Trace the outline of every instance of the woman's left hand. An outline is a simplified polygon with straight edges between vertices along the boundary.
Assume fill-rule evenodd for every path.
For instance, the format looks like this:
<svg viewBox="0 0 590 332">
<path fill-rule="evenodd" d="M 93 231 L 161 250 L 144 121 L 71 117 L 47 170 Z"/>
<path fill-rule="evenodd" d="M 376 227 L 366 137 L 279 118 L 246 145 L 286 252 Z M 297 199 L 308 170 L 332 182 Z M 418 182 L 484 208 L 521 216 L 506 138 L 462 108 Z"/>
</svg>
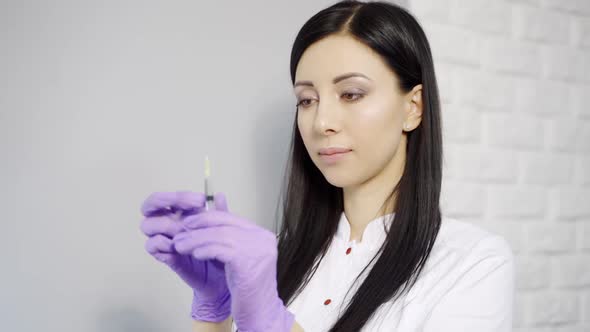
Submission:
<svg viewBox="0 0 590 332">
<path fill-rule="evenodd" d="M 215 259 L 225 263 L 225 275 L 232 300 L 231 306 L 232 316 L 239 330 L 248 331 L 268 331 L 285 332 L 290 331 L 294 323 L 294 315 L 288 311 L 283 302 L 278 296 L 277 285 L 277 242 L 275 234 L 246 219 L 225 211 L 205 211 L 197 215 L 186 217 L 183 221 L 188 230 L 175 236 L 172 241 L 178 253 L 190 255 L 200 260 Z"/>
</svg>

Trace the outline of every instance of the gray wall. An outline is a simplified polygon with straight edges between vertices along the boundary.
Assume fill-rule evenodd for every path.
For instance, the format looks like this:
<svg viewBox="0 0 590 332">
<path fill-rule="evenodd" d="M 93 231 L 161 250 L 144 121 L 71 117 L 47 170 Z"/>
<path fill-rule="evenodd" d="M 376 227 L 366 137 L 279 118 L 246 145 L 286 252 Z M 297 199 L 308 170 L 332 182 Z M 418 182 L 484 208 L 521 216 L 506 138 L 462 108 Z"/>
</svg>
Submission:
<svg viewBox="0 0 590 332">
<path fill-rule="evenodd" d="M 210 156 L 214 189 L 226 193 L 230 210 L 270 228 L 275 224 L 273 218 L 295 110 L 288 68 L 291 45 L 299 28 L 311 15 L 332 2 L 328 1 L 254 1 L 52 1 L 0 1 L 0 202 L 2 213 L 0 304 L 1 331 L 189 331 L 191 293 L 175 275 L 144 251 L 145 237 L 139 232 L 140 204 L 153 191 L 203 190 L 204 155 Z"/>
</svg>

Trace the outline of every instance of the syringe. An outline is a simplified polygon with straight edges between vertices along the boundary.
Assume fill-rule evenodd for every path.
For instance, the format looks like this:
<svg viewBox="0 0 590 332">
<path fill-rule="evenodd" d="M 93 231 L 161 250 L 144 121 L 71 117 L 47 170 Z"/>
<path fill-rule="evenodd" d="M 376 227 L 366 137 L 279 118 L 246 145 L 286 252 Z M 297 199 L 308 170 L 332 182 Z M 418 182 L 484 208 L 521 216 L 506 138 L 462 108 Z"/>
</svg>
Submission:
<svg viewBox="0 0 590 332">
<path fill-rule="evenodd" d="M 204 192 L 206 197 L 205 208 L 207 211 L 213 208 L 214 206 L 214 198 L 209 181 L 210 173 L 210 162 L 208 156 L 206 156 L 205 159 L 205 173 L 204 184 L 205 190 Z"/>
<path fill-rule="evenodd" d="M 205 203 L 205 210 L 208 211 L 214 207 L 214 198 L 209 181 L 210 173 L 210 161 L 207 155 L 205 158 L 205 167 L 204 171 L 205 175 L 204 182 L 204 192 L 206 200 Z M 176 220 L 181 220 L 183 212 L 182 210 L 178 210 L 174 215 Z"/>
</svg>

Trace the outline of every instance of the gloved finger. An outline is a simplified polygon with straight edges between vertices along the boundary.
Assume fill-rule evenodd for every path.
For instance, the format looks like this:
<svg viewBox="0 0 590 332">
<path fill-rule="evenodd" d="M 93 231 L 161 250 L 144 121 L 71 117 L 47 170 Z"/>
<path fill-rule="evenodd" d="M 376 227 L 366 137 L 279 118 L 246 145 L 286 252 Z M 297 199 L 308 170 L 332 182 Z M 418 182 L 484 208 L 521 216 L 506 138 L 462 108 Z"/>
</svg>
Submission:
<svg viewBox="0 0 590 332">
<path fill-rule="evenodd" d="M 212 260 L 214 259 L 222 263 L 227 263 L 231 262 L 232 258 L 235 256 L 231 254 L 231 250 L 224 246 L 216 244 L 209 244 L 204 246 L 203 246 L 192 251 L 191 254 L 195 259 L 202 260 Z"/>
<path fill-rule="evenodd" d="M 214 195 L 215 210 L 222 211 L 228 211 L 226 196 L 221 192 L 219 192 Z"/>
<path fill-rule="evenodd" d="M 140 225 L 140 228 L 143 233 L 148 236 L 153 236 L 157 234 L 161 234 L 169 236 L 171 238 L 180 233 L 185 231 L 186 229 L 182 222 L 178 220 L 174 220 L 172 216 L 166 215 L 167 216 L 149 217 L 143 219 Z"/>
<path fill-rule="evenodd" d="M 141 212 L 144 216 L 148 217 L 160 214 L 164 211 L 170 211 L 174 212 L 177 210 L 190 211 L 194 212 L 204 210 L 205 201 L 205 197 L 204 193 L 187 191 L 179 191 L 175 192 L 156 192 L 151 194 L 143 203 L 141 208 Z"/>
<path fill-rule="evenodd" d="M 175 259 L 176 259 L 175 254 L 165 253 L 157 253 L 153 255 L 156 259 L 168 265 L 171 265 Z"/>
<path fill-rule="evenodd" d="M 173 242 L 171 239 L 164 236 L 160 234 L 157 234 L 147 239 L 145 246 L 146 251 L 150 254 L 153 255 L 160 253 L 175 253 Z"/>
<path fill-rule="evenodd" d="M 231 234 L 231 230 L 228 230 L 228 227 L 212 227 L 210 228 L 204 228 L 188 231 L 183 234 L 179 234 L 172 239 L 173 245 L 176 251 L 181 254 L 188 254 L 198 248 L 206 245 L 213 244 L 229 248 L 234 248 L 232 240 L 236 236 Z"/>
</svg>

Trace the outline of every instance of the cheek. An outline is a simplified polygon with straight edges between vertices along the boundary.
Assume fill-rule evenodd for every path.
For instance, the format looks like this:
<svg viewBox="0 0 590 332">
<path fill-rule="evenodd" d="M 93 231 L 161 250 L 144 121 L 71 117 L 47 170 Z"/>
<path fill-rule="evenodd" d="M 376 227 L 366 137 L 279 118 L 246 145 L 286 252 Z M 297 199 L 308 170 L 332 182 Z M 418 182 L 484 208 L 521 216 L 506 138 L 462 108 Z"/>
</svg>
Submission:
<svg viewBox="0 0 590 332">
<path fill-rule="evenodd" d="M 392 159 L 396 152 L 401 139 L 401 121 L 396 111 L 392 106 L 369 109 L 362 113 L 354 122 L 354 130 L 355 136 L 353 140 L 356 144 L 360 160 L 365 164 L 364 166 L 371 169 L 378 169 L 382 167 Z"/>
<path fill-rule="evenodd" d="M 378 104 L 371 107 L 367 107 L 356 113 L 350 124 L 355 127 L 351 131 L 359 135 L 359 141 L 356 143 L 362 143 L 364 148 L 370 147 L 381 148 L 380 144 L 388 144 L 387 141 L 391 142 L 393 138 L 401 135 L 400 118 L 398 110 L 390 104 L 385 105 Z"/>
<path fill-rule="evenodd" d="M 309 122 L 308 124 L 308 119 L 305 118 L 305 116 L 301 115 L 298 112 L 297 117 L 297 124 L 299 132 L 305 146 L 309 153 L 309 150 L 308 145 L 310 134 L 310 132 L 311 128 Z"/>
<path fill-rule="evenodd" d="M 358 152 L 362 154 L 361 160 L 367 160 L 370 164 L 374 164 L 376 162 L 380 164 L 389 161 L 395 154 L 401 138 L 401 134 L 394 123 L 390 119 L 389 122 L 376 122 L 370 125 L 364 127 L 363 131 L 359 131 L 359 136 L 354 140 L 357 144 Z"/>
<path fill-rule="evenodd" d="M 307 135 L 307 131 L 306 133 L 308 127 L 302 116 L 298 113 L 296 116 L 297 126 L 301 136 L 305 142 Z"/>
</svg>

